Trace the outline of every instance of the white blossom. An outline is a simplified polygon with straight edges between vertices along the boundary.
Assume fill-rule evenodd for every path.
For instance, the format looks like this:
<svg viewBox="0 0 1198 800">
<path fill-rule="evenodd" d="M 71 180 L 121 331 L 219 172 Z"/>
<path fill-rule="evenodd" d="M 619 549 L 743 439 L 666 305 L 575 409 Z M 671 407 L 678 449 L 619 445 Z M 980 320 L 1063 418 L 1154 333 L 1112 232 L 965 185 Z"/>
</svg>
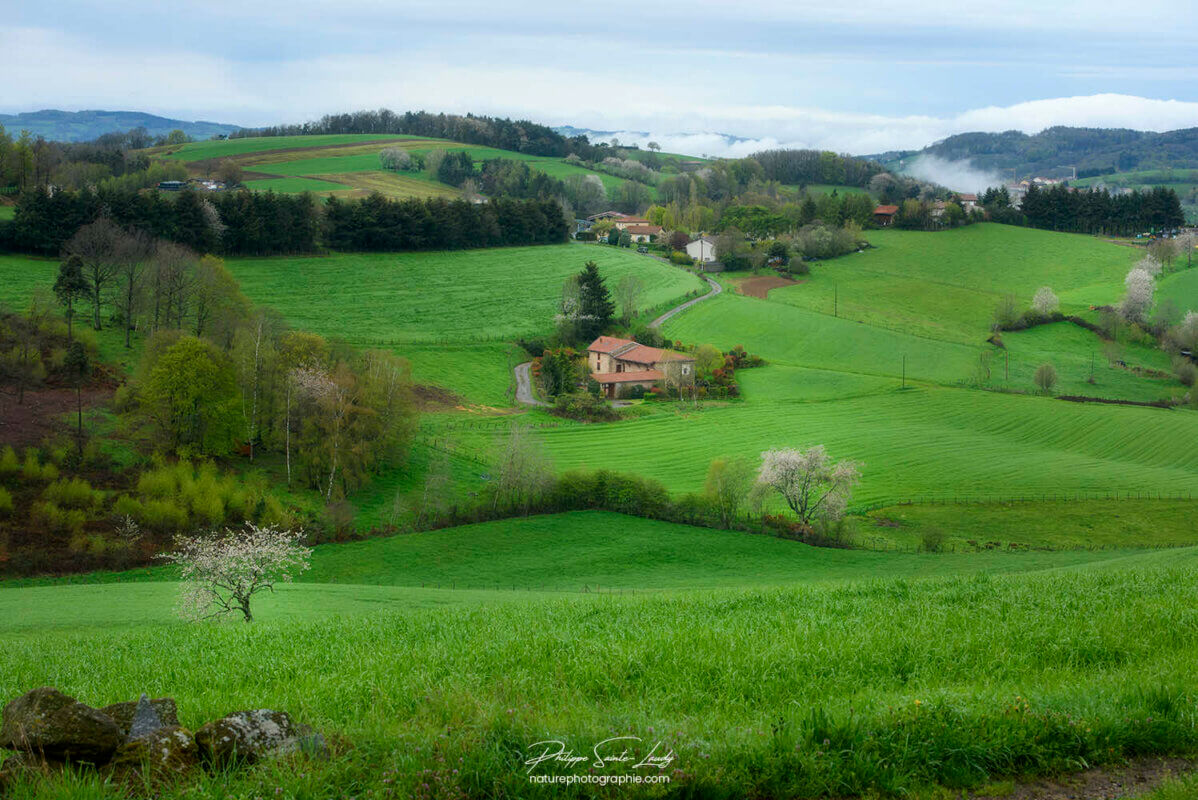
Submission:
<svg viewBox="0 0 1198 800">
<path fill-rule="evenodd" d="M 834 464 L 823 445 L 816 445 L 805 451 L 792 448 L 770 450 L 762 454 L 762 463 L 758 473 L 758 484 L 776 490 L 805 525 L 817 518 L 836 520 L 844 514 L 853 487 L 860 481 L 859 464 L 851 461 L 842 461 Z"/>
<path fill-rule="evenodd" d="M 1153 276 L 1146 270 L 1136 267 L 1129 272 L 1125 280 L 1126 292 L 1118 311 L 1130 322 L 1144 322 L 1152 308 L 1155 288 Z"/>
<path fill-rule="evenodd" d="M 291 582 L 293 574 L 308 570 L 312 550 L 300 544 L 304 531 L 279 530 L 276 526 L 260 527 L 247 522 L 244 529 L 175 537 L 175 551 L 159 557 L 180 567 L 183 582 L 178 609 L 181 616 L 193 621 L 215 618 L 236 611 L 241 612 L 246 622 L 252 621 L 251 602 L 253 595 L 264 590 L 272 591 L 276 581 Z"/>
<path fill-rule="evenodd" d="M 1035 294 L 1033 300 L 1033 309 L 1040 317 L 1046 317 L 1055 312 L 1059 309 L 1059 299 L 1050 287 L 1045 286 L 1038 289 Z"/>
</svg>

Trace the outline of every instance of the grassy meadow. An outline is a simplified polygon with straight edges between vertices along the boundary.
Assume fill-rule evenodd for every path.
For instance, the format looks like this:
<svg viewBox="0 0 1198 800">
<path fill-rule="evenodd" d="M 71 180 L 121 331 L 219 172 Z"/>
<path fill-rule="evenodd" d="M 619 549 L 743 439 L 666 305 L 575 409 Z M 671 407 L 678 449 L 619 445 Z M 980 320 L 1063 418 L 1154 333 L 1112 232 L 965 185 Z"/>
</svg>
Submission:
<svg viewBox="0 0 1198 800">
<path fill-rule="evenodd" d="M 581 751 L 615 734 L 640 737 L 639 756 L 660 740 L 675 754 L 666 785 L 627 793 L 660 797 L 924 795 L 935 784 L 955 789 L 1151 753 L 1184 752 L 1195 746 L 1193 661 L 1198 651 L 1192 624 L 1195 552 L 1182 550 L 1055 565 L 1018 575 L 956 574 L 950 566 L 925 579 L 875 575 L 871 565 L 845 569 L 855 553 L 840 554 L 843 580 L 823 581 L 791 576 L 787 585 L 601 594 L 445 590 L 350 584 L 299 584 L 283 588 L 254 625 L 187 625 L 169 617 L 172 584 L 155 582 L 0 589 L 0 635 L 0 696 L 9 697 L 32 685 L 52 684 L 96 705 L 147 693 L 176 697 L 184 725 L 192 726 L 233 709 L 270 704 L 352 742 L 354 748 L 297 769 L 285 763 L 198 778 L 198 784 L 159 788 L 158 796 L 374 796 L 422 794 L 421 784 L 435 784 L 443 797 L 580 797 L 600 794 L 592 787 L 529 784 L 524 761 L 531 743 L 554 737 Z M 492 562 L 467 545 L 460 558 L 496 572 L 531 568 L 543 547 L 517 559 L 504 554 L 557 536 L 529 528 L 514 542 L 478 529 L 431 535 L 482 537 L 497 551 Z M 737 534 L 709 534 L 770 548 L 749 559 L 741 544 L 714 546 L 752 576 L 785 543 Z M 59 796 L 109 796 L 117 790 L 70 778 L 52 784 Z M 654 562 L 659 530 L 643 530 L 640 561 Z M 11 797 L 43 796 L 37 781 L 16 786 Z M 998 554 L 989 566 L 1039 557 Z M 540 575 L 550 577 L 561 563 L 541 560 Z M 666 531 L 665 564 L 678 549 Z M 790 543 L 797 556 L 824 553 Z M 574 544 L 566 522 L 562 553 Z M 541 765 L 552 774 L 568 774 L 565 766 Z M 346 559 L 348 569 L 361 569 L 361 558 Z M 379 568 L 404 571 L 401 559 Z"/>
</svg>

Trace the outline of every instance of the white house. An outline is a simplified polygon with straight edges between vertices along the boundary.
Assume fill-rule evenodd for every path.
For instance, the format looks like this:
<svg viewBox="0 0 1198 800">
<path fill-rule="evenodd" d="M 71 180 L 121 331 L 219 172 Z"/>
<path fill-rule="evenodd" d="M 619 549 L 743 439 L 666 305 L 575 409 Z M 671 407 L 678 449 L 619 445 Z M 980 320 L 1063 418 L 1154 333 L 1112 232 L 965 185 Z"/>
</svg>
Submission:
<svg viewBox="0 0 1198 800">
<path fill-rule="evenodd" d="M 688 243 L 685 248 L 688 255 L 701 263 L 708 263 L 716 261 L 716 239 L 706 236 L 701 236 Z"/>
</svg>

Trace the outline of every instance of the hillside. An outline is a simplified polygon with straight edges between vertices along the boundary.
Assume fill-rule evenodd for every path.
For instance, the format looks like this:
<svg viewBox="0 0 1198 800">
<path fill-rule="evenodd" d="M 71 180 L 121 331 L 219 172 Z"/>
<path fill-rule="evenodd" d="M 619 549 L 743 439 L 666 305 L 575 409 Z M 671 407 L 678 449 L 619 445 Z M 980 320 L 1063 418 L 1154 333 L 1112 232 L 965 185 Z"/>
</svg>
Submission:
<svg viewBox="0 0 1198 800">
<path fill-rule="evenodd" d="M 968 161 L 975 169 L 999 172 L 1009 176 L 1013 169 L 1018 176 L 1068 177 L 1076 166 L 1079 177 L 1134 170 L 1198 168 L 1198 127 L 1159 133 L 1120 129 L 1082 128 L 1056 126 L 1032 135 L 1013 130 L 1000 133 L 973 132 L 954 135 L 920 150 L 886 153 L 874 157 L 890 165 L 922 155 L 934 156 L 949 161 Z"/>
<path fill-rule="evenodd" d="M 0 114 L 0 124 L 14 134 L 26 129 L 34 136 L 40 136 L 48 140 L 71 142 L 89 141 L 108 133 L 122 133 L 135 128 L 145 128 L 150 137 L 164 135 L 178 129 L 194 139 L 206 139 L 219 134 L 227 134 L 240 130 L 240 126 L 206 121 L 190 121 L 163 117 L 143 112 L 91 110 L 73 112 L 48 109 L 39 111 L 14 114 Z"/>
</svg>

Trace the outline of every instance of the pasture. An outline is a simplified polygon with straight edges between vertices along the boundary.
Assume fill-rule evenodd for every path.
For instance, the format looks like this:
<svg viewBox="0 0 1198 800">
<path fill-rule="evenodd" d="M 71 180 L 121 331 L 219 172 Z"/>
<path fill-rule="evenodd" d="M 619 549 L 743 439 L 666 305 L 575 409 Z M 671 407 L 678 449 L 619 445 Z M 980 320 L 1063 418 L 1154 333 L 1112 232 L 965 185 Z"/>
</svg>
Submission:
<svg viewBox="0 0 1198 800">
<path fill-rule="evenodd" d="M 192 726 L 237 708 L 276 706 L 353 744 L 325 762 L 267 764 L 162 788 L 159 796 L 296 796 L 417 794 L 432 778 L 448 796 L 559 797 L 563 788 L 529 783 L 523 761 L 531 743 L 553 737 L 583 751 L 614 734 L 641 737 L 644 755 L 659 739 L 675 754 L 668 794 L 791 796 L 916 793 L 938 785 L 958 789 L 1143 754 L 1185 752 L 1195 744 L 1193 705 L 1198 638 L 1191 627 L 1194 550 L 1119 557 L 1016 575 L 962 574 L 923 579 L 870 577 L 868 567 L 846 581 L 790 580 L 786 586 L 658 591 L 633 595 L 418 589 L 374 585 L 306 583 L 284 587 L 255 624 L 188 625 L 170 617 L 173 585 L 159 582 L 0 589 L 0 629 L 8 644 L 0 653 L 0 697 L 12 697 L 31 686 L 54 685 L 96 706 L 148 692 L 177 699 L 183 724 Z M 116 790 L 71 776 L 18 784 L 9 795 L 26 798 L 46 791 L 104 797 Z M 477 537 L 497 548 L 498 568 L 533 568 L 535 553 L 518 560 L 503 553 L 543 541 L 466 530 L 439 535 Z M 580 542 L 568 536 L 530 578 L 549 578 Z M 660 530 L 646 530 L 637 554 L 652 569 Z M 751 573 L 777 555 L 761 561 L 738 557 L 741 571 Z M 992 566 L 1041 557 L 992 555 Z M 405 570 L 409 563 L 400 558 L 379 568 Z M 569 774 L 568 766 L 541 765 L 553 774 Z M 483 556 L 466 545 L 463 564 Z M 565 796 L 590 796 L 589 788 L 574 787 Z M 666 532 L 665 559 L 678 550 Z M 773 549 L 785 543 L 744 537 Z"/>
<path fill-rule="evenodd" d="M 406 345 L 417 345 L 410 351 L 418 380 L 440 384 L 472 400 L 496 405 L 499 368 L 508 374 L 508 359 L 495 359 L 496 349 L 473 347 L 485 343 L 509 343 L 518 337 L 540 335 L 551 329 L 563 282 L 593 259 L 613 287 L 624 274 L 636 274 L 644 281 L 643 309 L 683 300 L 688 293 L 702 291 L 702 280 L 684 271 L 615 247 L 568 245 L 432 253 L 358 254 L 292 258 L 230 259 L 227 264 L 249 298 L 278 310 L 294 326 L 365 347 L 390 347 L 407 356 Z"/>
</svg>

